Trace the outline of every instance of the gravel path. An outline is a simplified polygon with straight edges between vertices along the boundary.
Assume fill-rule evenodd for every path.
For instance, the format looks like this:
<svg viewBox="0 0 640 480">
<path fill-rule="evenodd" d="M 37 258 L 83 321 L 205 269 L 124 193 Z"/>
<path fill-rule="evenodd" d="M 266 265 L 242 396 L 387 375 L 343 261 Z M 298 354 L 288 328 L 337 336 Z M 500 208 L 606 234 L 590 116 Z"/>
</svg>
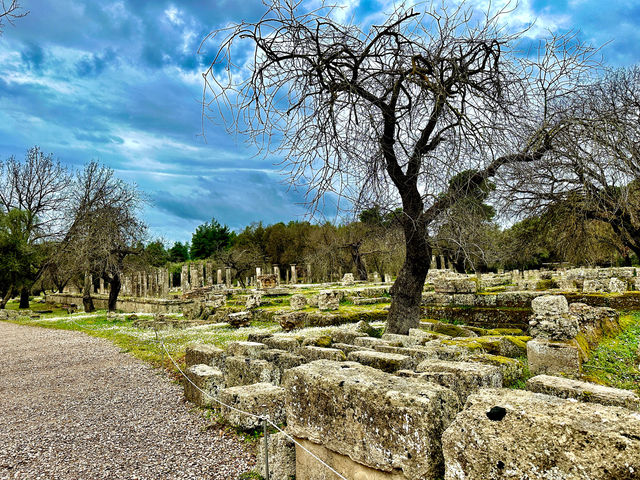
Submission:
<svg viewBox="0 0 640 480">
<path fill-rule="evenodd" d="M 206 429 L 207 421 L 197 412 L 190 412 L 190 405 L 184 402 L 181 389 L 148 366 L 128 355 L 106 340 L 90 337 L 82 333 L 21 326 L 0 322 L 0 479 L 58 479 L 62 480 L 123 479 L 237 479 L 240 474 L 253 468 L 254 459 L 240 441 L 216 427 Z"/>
</svg>

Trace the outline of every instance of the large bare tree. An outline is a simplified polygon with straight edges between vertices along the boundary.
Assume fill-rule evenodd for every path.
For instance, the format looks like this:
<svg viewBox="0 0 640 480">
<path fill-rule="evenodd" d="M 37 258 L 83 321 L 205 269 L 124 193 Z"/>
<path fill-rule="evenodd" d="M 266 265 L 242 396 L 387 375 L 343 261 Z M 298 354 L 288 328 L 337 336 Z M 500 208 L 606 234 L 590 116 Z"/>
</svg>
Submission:
<svg viewBox="0 0 640 480">
<path fill-rule="evenodd" d="M 29 13 L 22 10 L 20 4 L 17 0 L 12 0 L 8 1 L 4 0 L 0 0 L 0 34 L 2 34 L 3 27 L 5 21 L 10 24 L 13 24 L 14 20 L 25 16 Z"/>
<path fill-rule="evenodd" d="M 306 9 L 303 2 L 273 1 L 259 21 L 238 23 L 212 33 L 205 42 L 213 42 L 218 53 L 204 76 L 204 115 L 217 120 L 222 116 L 231 130 L 244 134 L 265 153 L 281 156 L 283 169 L 293 184 L 305 188 L 312 208 L 319 206 L 327 193 L 347 198 L 354 209 L 377 205 L 402 209 L 401 221 L 407 257 L 392 289 L 392 301 L 387 324 L 388 332 L 405 333 L 419 322 L 421 295 L 430 264 L 431 246 L 429 227 L 443 213 L 510 164 L 535 163 L 553 150 L 555 137 L 563 130 L 562 97 L 579 87 L 594 51 L 573 39 L 551 38 L 531 53 L 516 51 L 523 33 L 509 33 L 504 24 L 507 11 L 477 13 L 464 3 L 453 8 L 429 2 L 413 6 L 400 5 L 379 24 L 367 27 L 337 20 L 335 8 Z M 459 172 L 473 170 L 464 184 L 449 185 L 449 180 Z"/>
</svg>

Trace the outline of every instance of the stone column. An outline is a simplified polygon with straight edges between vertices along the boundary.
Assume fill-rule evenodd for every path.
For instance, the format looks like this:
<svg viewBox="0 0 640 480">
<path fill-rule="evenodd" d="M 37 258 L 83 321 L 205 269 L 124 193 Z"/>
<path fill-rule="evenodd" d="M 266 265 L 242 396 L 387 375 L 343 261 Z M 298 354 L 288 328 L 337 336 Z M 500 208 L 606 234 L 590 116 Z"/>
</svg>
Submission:
<svg viewBox="0 0 640 480">
<path fill-rule="evenodd" d="M 278 286 L 280 285 L 280 272 L 278 264 L 273 264 L 273 272 L 276 277 L 276 281 Z"/>
<path fill-rule="evenodd" d="M 436 257 L 437 256 L 433 255 L 431 257 L 431 263 L 430 268 L 433 269 L 437 269 L 437 262 Z"/>
<path fill-rule="evenodd" d="M 143 273 L 142 274 L 142 297 L 146 297 L 148 292 L 148 277 L 146 273 L 147 272 Z"/>
<path fill-rule="evenodd" d="M 306 282 L 308 283 L 312 283 L 312 271 L 311 264 L 309 263 L 307 263 L 306 268 L 307 277 Z"/>
<path fill-rule="evenodd" d="M 291 264 L 291 282 L 292 284 L 296 284 L 297 282 L 297 277 L 296 264 Z"/>
<path fill-rule="evenodd" d="M 186 264 L 182 266 L 181 271 L 181 289 L 183 293 L 190 290 L 189 279 L 189 266 L 190 265 Z"/>
<path fill-rule="evenodd" d="M 206 266 L 206 281 L 205 285 L 209 286 L 214 284 L 214 271 L 213 264 L 211 263 L 207 263 Z"/>
<path fill-rule="evenodd" d="M 105 294 L 105 285 L 104 280 L 105 279 L 101 278 L 99 280 L 99 293 L 101 294 Z"/>
<path fill-rule="evenodd" d="M 231 288 L 231 269 L 230 267 L 226 267 L 225 272 L 226 287 Z"/>
<path fill-rule="evenodd" d="M 261 267 L 256 267 L 256 278 L 261 275 Z"/>
<path fill-rule="evenodd" d="M 444 255 L 440 255 L 440 269 L 446 269 L 446 267 Z"/>
<path fill-rule="evenodd" d="M 217 284 L 222 284 L 223 282 L 223 273 L 222 269 L 218 269 L 217 272 Z"/>
</svg>

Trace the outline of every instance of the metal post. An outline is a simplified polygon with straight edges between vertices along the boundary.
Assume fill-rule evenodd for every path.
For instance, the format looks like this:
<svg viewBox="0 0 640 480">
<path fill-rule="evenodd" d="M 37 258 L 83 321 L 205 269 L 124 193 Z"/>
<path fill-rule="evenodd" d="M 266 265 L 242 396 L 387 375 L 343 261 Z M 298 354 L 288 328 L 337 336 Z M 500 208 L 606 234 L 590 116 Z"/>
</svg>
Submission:
<svg viewBox="0 0 640 480">
<path fill-rule="evenodd" d="M 264 456 L 265 456 L 264 460 L 265 466 L 265 476 L 266 480 L 270 480 L 269 464 L 268 457 L 268 435 L 269 437 L 267 419 L 265 415 L 263 418 L 264 446 Z"/>
</svg>

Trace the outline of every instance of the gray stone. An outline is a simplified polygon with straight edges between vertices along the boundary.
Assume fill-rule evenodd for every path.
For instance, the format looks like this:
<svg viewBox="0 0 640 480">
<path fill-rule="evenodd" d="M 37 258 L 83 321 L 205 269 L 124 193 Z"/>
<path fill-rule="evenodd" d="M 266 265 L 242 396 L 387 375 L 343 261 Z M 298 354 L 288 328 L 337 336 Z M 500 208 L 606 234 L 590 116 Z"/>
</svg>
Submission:
<svg viewBox="0 0 640 480">
<path fill-rule="evenodd" d="M 545 295 L 534 298 L 531 302 L 531 307 L 534 314 L 543 314 L 560 315 L 569 313 L 569 307 L 566 298 L 562 295 Z"/>
<path fill-rule="evenodd" d="M 256 383 L 270 383 L 274 384 L 279 383 L 280 377 L 280 372 L 273 364 L 265 360 L 246 357 L 231 356 L 226 358 L 226 369 L 225 374 L 226 384 L 228 387 L 249 385 Z"/>
<path fill-rule="evenodd" d="M 331 290 L 327 290 L 319 293 L 315 296 L 317 303 L 319 309 L 327 311 L 333 310 L 337 310 L 339 307 L 339 302 L 342 297 L 342 293 L 337 291 Z"/>
<path fill-rule="evenodd" d="M 307 299 L 304 295 L 300 294 L 294 294 L 289 298 L 289 302 L 292 309 L 296 310 L 300 310 L 305 308 L 307 305 Z"/>
<path fill-rule="evenodd" d="M 627 290 L 627 283 L 617 278 L 611 278 L 609 281 L 608 288 L 609 292 L 614 293 L 624 294 Z"/>
<path fill-rule="evenodd" d="M 276 318 L 281 327 L 286 331 L 303 328 L 306 324 L 308 319 L 308 314 L 305 312 L 299 311 L 301 312 L 293 311 L 295 312 L 284 313 L 280 315 L 276 316 Z"/>
<path fill-rule="evenodd" d="M 270 347 L 268 348 L 286 350 L 292 353 L 296 353 L 301 345 L 300 341 L 296 338 L 292 337 L 278 335 L 274 335 L 264 340 L 264 343 Z"/>
<path fill-rule="evenodd" d="M 640 407 L 640 398 L 632 391 L 608 387 L 596 384 L 569 379 L 561 377 L 542 375 L 538 375 L 528 380 L 526 386 L 527 390 L 534 392 L 547 394 L 563 398 L 570 398 L 585 402 L 600 403 L 598 404 L 623 407 L 636 410 Z"/>
<path fill-rule="evenodd" d="M 357 346 L 367 347 L 370 348 L 374 348 L 378 345 L 393 346 L 390 342 L 377 338 L 373 337 L 361 337 L 354 339 L 353 344 Z"/>
<path fill-rule="evenodd" d="M 275 369 L 272 374 L 271 381 L 278 386 L 281 382 L 282 377 L 285 371 L 303 364 L 308 361 L 303 356 L 294 354 L 284 350 L 274 349 L 269 349 L 267 350 L 263 350 L 259 352 L 259 359 L 269 362 Z"/>
<path fill-rule="evenodd" d="M 195 344 L 187 346 L 185 354 L 185 362 L 187 367 L 200 364 L 212 366 L 224 371 L 224 369 L 226 354 L 223 350 L 213 345 L 207 344 Z"/>
<path fill-rule="evenodd" d="M 531 316 L 529 322 L 531 336 L 538 338 L 543 338 L 555 340 L 569 340 L 575 338 L 579 331 L 578 319 L 574 315 L 566 314 L 537 314 Z"/>
<path fill-rule="evenodd" d="M 269 462 L 269 476 L 270 480 L 291 480 L 295 478 L 296 474 L 296 454 L 295 443 L 283 432 L 279 432 L 268 436 L 268 445 L 267 450 Z M 265 452 L 264 439 L 258 440 L 258 452 L 256 456 L 258 471 L 266 479 Z"/>
<path fill-rule="evenodd" d="M 341 281 L 342 285 L 345 286 L 350 286 L 354 284 L 355 282 L 353 273 L 345 273 Z"/>
<path fill-rule="evenodd" d="M 254 359 L 259 357 L 259 352 L 268 348 L 265 344 L 256 342 L 238 341 L 232 341 L 227 346 L 227 354 L 230 356 L 238 356 L 254 358 Z"/>
<path fill-rule="evenodd" d="M 544 374 L 562 374 L 573 375 L 578 374 L 581 370 L 581 364 L 579 352 L 577 347 L 561 342 L 539 339 L 535 339 L 527 342 L 527 357 L 529 369 L 533 375 Z"/>
<path fill-rule="evenodd" d="M 603 281 L 595 279 L 586 279 L 583 283 L 583 292 L 588 293 L 601 293 L 606 291 L 608 285 Z"/>
<path fill-rule="evenodd" d="M 618 407 L 605 407 L 601 405 L 577 402 L 520 390 L 500 389 L 482 389 L 468 398 L 465 408 L 447 429 L 442 438 L 445 461 L 445 480 L 501 480 L 505 479 L 592 480 L 635 479 L 640 471 L 640 414 Z"/>
<path fill-rule="evenodd" d="M 349 353 L 348 360 L 356 362 L 390 373 L 405 369 L 411 369 L 415 364 L 413 359 L 406 355 L 391 353 L 387 353 L 375 351 L 364 351 L 360 350 Z"/>
<path fill-rule="evenodd" d="M 184 395 L 187 400 L 199 406 L 216 406 L 214 399 L 217 399 L 220 391 L 224 388 L 225 384 L 223 373 L 218 369 L 207 365 L 201 364 L 191 366 L 186 369 L 186 375 L 188 379 L 184 379 Z"/>
<path fill-rule="evenodd" d="M 303 356 L 308 361 L 321 360 L 321 359 L 337 361 L 346 361 L 346 357 L 345 353 L 341 350 L 336 348 L 326 348 L 314 346 L 305 346 L 299 350 L 299 354 Z"/>
<path fill-rule="evenodd" d="M 476 293 L 477 289 L 477 283 L 473 280 L 465 278 L 445 278 L 434 279 L 433 283 L 435 292 L 440 293 Z"/>
<path fill-rule="evenodd" d="M 257 383 L 255 384 L 232 387 L 221 390 L 220 397 L 221 402 L 234 408 L 222 407 L 221 414 L 224 419 L 231 424 L 244 430 L 251 430 L 262 426 L 262 420 L 255 417 L 267 416 L 269 420 L 277 424 L 285 423 L 286 419 L 285 412 L 285 389 L 268 383 Z M 235 409 L 252 414 L 248 415 L 234 410 Z"/>
<path fill-rule="evenodd" d="M 228 314 L 226 319 L 230 326 L 235 328 L 246 327 L 250 326 L 251 316 L 251 312 L 247 311 L 242 311 L 240 312 L 236 312 Z"/>
<path fill-rule="evenodd" d="M 353 362 L 342 363 L 326 361 L 317 361 L 287 371 L 283 383 L 287 394 L 286 402 L 288 431 L 296 437 L 306 439 L 342 455 L 349 456 L 354 462 L 386 472 L 401 470 L 408 479 L 432 480 L 442 475 L 442 459 L 440 437 L 457 412 L 457 399 L 455 393 L 441 386 L 409 378 L 402 378 Z"/>
<path fill-rule="evenodd" d="M 250 309 L 252 309 L 258 307 L 262 304 L 262 300 L 263 294 L 260 292 L 256 292 L 248 295 L 247 299 L 245 303 L 245 308 Z"/>
<path fill-rule="evenodd" d="M 350 344 L 342 343 L 333 343 L 331 348 L 335 348 L 341 350 L 347 355 L 352 352 L 356 351 L 367 350 L 367 347 L 362 347 Z M 368 349 L 372 351 L 374 350 Z"/>
<path fill-rule="evenodd" d="M 516 359 L 502 356 L 487 354 L 475 354 L 468 357 L 465 361 L 483 363 L 501 368 L 503 386 L 512 386 L 523 378 L 524 374 L 524 366 L 522 362 Z"/>
<path fill-rule="evenodd" d="M 404 347 L 409 346 L 413 346 L 417 345 L 421 343 L 415 336 L 386 333 L 382 335 L 381 339 L 389 342 L 393 345 L 400 345 Z"/>
<path fill-rule="evenodd" d="M 498 388 L 502 387 L 502 373 L 499 367 L 480 363 L 468 362 L 457 362 L 438 360 L 426 360 L 417 365 L 416 372 L 424 372 L 423 379 L 434 382 L 449 388 L 458 394 L 461 404 L 464 404 L 468 396 L 480 388 Z"/>
</svg>

